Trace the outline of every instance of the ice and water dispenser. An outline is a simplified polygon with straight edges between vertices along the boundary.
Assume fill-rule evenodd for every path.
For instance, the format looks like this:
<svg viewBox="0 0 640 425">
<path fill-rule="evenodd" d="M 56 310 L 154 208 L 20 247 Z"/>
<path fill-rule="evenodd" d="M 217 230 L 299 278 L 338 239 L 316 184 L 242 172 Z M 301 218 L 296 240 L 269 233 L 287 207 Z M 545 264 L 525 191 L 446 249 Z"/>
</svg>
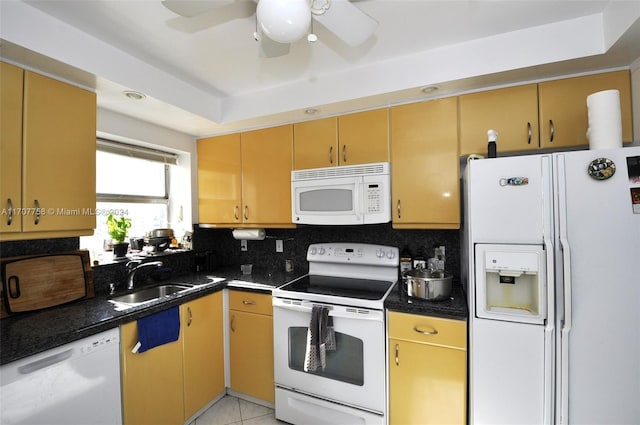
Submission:
<svg viewBox="0 0 640 425">
<path fill-rule="evenodd" d="M 532 245 L 476 245 L 476 313 L 478 317 L 490 319 L 529 323 L 543 323 L 546 317 L 546 306 L 545 257 L 542 246 Z"/>
</svg>

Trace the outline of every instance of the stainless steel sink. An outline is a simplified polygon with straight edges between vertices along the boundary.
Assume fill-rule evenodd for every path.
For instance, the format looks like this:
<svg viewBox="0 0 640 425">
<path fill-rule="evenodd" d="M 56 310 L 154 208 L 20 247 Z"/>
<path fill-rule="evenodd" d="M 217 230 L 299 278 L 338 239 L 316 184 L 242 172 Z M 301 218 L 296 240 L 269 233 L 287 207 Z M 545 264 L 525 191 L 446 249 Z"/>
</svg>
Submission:
<svg viewBox="0 0 640 425">
<path fill-rule="evenodd" d="M 193 287 L 188 285 L 168 284 L 149 288 L 141 289 L 137 291 L 127 294 L 111 298 L 109 301 L 121 307 L 131 307 L 143 304 L 147 302 L 154 301 L 173 294 L 190 289 Z"/>
</svg>

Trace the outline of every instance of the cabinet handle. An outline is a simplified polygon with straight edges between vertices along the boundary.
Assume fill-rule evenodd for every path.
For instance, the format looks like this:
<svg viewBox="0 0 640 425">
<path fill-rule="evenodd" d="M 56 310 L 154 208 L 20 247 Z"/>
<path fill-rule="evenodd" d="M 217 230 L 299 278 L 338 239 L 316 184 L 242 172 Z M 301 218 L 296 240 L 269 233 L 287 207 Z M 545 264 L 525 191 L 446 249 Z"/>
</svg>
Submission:
<svg viewBox="0 0 640 425">
<path fill-rule="evenodd" d="M 244 300 L 241 302 L 245 305 L 255 305 L 258 304 L 254 301 L 248 300 L 250 301 Z"/>
<path fill-rule="evenodd" d="M 395 347 L 395 363 L 398 367 L 399 365 L 399 344 L 396 344 Z"/>
<path fill-rule="evenodd" d="M 345 163 L 347 162 L 346 151 L 346 145 L 347 144 L 343 145 L 342 154 L 344 164 Z"/>
<path fill-rule="evenodd" d="M 418 326 L 414 326 L 414 331 L 424 335 L 437 335 L 438 333 L 438 331 L 432 328 L 429 329 L 431 330 L 423 330 L 418 327 Z"/>
<path fill-rule="evenodd" d="M 231 316 L 230 327 L 232 332 L 235 332 L 234 325 L 235 315 L 233 315 Z"/>
<path fill-rule="evenodd" d="M 550 130 L 550 142 L 552 142 L 554 141 L 554 137 L 555 131 L 554 125 L 552 120 L 549 120 Z"/>
<path fill-rule="evenodd" d="M 187 307 L 188 318 L 187 323 L 188 328 L 191 325 L 193 316 L 192 313 L 191 308 L 189 307 Z"/>
<path fill-rule="evenodd" d="M 333 146 L 330 146 L 329 153 L 329 163 L 332 164 L 333 164 Z"/>
<path fill-rule="evenodd" d="M 38 200 L 37 199 L 34 201 L 35 213 L 35 220 L 34 218 L 35 225 L 39 224 L 40 219 L 41 215 L 40 211 L 40 205 Z"/>
<path fill-rule="evenodd" d="M 7 225 L 11 225 L 12 224 L 13 216 L 13 206 L 11 198 L 8 198 L 7 201 L 8 212 Z"/>
<path fill-rule="evenodd" d="M 400 199 L 398 199 L 397 204 L 397 214 L 399 220 L 401 217 L 401 203 Z"/>
<path fill-rule="evenodd" d="M 244 210 L 244 219 L 247 220 L 249 219 L 248 214 L 248 206 L 245 205 Z"/>
<path fill-rule="evenodd" d="M 532 127 L 530 122 L 527 123 L 528 135 L 528 143 L 530 146 L 532 139 Z"/>
<path fill-rule="evenodd" d="M 234 208 L 234 216 L 237 221 L 239 218 L 239 208 L 237 204 Z"/>
</svg>

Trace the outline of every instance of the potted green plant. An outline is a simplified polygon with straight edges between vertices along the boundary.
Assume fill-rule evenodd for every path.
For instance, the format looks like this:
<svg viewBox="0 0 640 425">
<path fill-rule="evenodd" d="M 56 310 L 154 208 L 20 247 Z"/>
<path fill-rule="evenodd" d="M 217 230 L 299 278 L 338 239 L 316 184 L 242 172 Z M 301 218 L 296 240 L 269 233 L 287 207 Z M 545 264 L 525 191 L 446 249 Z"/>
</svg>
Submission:
<svg viewBox="0 0 640 425">
<path fill-rule="evenodd" d="M 124 258 L 128 250 L 128 242 L 125 242 L 128 232 L 128 230 L 131 226 L 131 219 L 123 216 L 116 218 L 112 213 L 107 218 L 108 233 L 113 240 L 114 258 Z"/>
</svg>

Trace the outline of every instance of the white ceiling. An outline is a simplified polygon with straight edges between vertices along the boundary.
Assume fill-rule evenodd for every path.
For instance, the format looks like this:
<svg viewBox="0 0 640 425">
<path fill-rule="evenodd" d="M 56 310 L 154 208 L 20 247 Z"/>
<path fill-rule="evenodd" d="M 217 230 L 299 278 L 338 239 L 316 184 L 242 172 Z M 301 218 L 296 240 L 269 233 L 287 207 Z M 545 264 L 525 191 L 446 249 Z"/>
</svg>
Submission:
<svg viewBox="0 0 640 425">
<path fill-rule="evenodd" d="M 0 0 L 1 57 L 88 87 L 97 91 L 99 106 L 196 136 L 201 136 L 306 119 L 305 108 L 318 108 L 317 117 L 529 80 L 628 66 L 640 56 L 640 1 L 483 1 L 355 0 L 351 2 L 379 23 L 374 36 L 358 47 L 350 47 L 317 23 L 314 29 L 320 40 L 312 45 L 304 39 L 292 44 L 290 54 L 275 58 L 261 58 L 253 34 L 255 27 L 254 2 L 241 0 L 192 18 L 180 17 L 163 6 L 159 0 L 119 1 L 44 0 L 34 1 Z M 147 99 L 136 102 L 121 95 L 126 88 L 146 93 Z M 438 90 L 426 96 L 419 89 L 426 86 L 439 86 Z"/>
</svg>

